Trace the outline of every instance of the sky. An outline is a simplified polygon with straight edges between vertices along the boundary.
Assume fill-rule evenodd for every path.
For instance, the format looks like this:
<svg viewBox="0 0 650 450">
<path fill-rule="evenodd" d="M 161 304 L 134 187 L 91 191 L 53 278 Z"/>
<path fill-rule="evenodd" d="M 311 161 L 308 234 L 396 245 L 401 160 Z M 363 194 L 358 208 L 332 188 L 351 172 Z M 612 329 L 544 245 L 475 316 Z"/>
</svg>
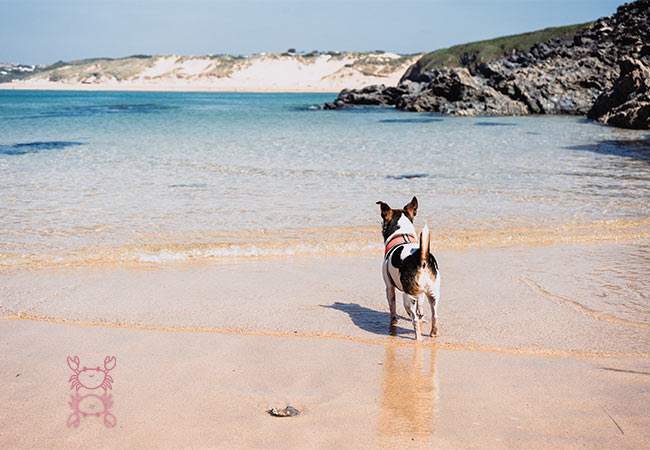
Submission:
<svg viewBox="0 0 650 450">
<path fill-rule="evenodd" d="M 285 51 L 291 47 L 301 51 L 363 51 L 382 50 L 400 53 L 420 53 L 457 44 L 556 26 L 585 22 L 613 14 L 622 1 L 602 0 L 363 0 L 106 0 L 0 0 L 0 62 L 41 64 L 95 57 L 121 57 L 136 54 L 176 54 L 193 55 L 216 54 L 244 54 Z"/>
</svg>

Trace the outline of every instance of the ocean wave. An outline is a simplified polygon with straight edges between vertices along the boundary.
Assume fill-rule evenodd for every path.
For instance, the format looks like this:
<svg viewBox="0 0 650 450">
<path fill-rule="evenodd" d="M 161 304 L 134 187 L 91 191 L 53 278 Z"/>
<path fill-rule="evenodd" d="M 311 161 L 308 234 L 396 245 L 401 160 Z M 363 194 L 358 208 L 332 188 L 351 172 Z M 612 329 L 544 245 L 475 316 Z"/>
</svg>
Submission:
<svg viewBox="0 0 650 450">
<path fill-rule="evenodd" d="M 277 258 L 301 256 L 381 254 L 383 246 L 379 230 L 371 225 L 354 227 L 342 226 L 338 227 L 318 227 L 282 230 L 273 232 L 266 230 L 241 231 L 237 233 L 227 232 L 138 235 L 137 242 L 111 246 L 95 246 L 40 251 L 22 249 L 16 250 L 4 246 L 0 252 L 0 267 L 28 267 L 118 264 L 162 264 L 197 261 L 224 261 L 245 258 Z M 567 223 L 554 226 L 530 226 L 497 228 L 445 229 L 432 229 L 431 241 L 433 250 L 502 247 L 530 247 L 617 242 L 648 241 L 650 237 L 650 219 L 602 221 L 584 223 Z"/>
</svg>

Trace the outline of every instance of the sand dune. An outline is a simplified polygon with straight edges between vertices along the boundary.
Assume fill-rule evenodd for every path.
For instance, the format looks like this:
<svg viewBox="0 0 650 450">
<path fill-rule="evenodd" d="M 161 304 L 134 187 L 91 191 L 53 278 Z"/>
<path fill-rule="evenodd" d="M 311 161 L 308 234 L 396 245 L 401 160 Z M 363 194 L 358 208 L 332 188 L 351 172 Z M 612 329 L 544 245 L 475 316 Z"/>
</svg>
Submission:
<svg viewBox="0 0 650 450">
<path fill-rule="evenodd" d="M 335 92 L 349 87 L 359 88 L 374 84 L 396 85 L 405 70 L 418 59 L 420 55 L 403 55 L 381 52 L 365 53 L 353 52 L 326 54 L 262 54 L 245 57 L 227 56 L 184 56 L 180 55 L 138 56 L 116 59 L 93 59 L 55 65 L 48 69 L 21 80 L 0 84 L 2 89 L 64 89 L 97 90 L 115 89 L 126 90 L 190 90 L 223 91 L 284 92 Z"/>
</svg>

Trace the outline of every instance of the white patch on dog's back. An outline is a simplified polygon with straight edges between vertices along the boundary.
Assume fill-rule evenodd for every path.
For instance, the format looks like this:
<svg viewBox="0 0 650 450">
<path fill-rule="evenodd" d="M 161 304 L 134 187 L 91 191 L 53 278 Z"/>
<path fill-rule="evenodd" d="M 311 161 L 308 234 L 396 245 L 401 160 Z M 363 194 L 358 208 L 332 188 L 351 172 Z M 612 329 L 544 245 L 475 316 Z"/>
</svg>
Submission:
<svg viewBox="0 0 650 450">
<path fill-rule="evenodd" d="M 398 221 L 398 225 L 397 230 L 386 239 L 385 242 L 389 242 L 393 237 L 399 234 L 411 234 L 417 236 L 413 223 L 410 220 L 405 214 L 403 214 Z"/>
<path fill-rule="evenodd" d="M 401 283 L 400 273 L 399 269 L 392 265 L 392 252 L 390 257 L 386 259 L 384 264 L 397 289 L 403 292 L 403 287 Z M 400 260 L 402 261 L 409 256 L 414 253 L 419 249 L 419 244 L 408 243 L 410 244 L 404 244 L 401 248 L 401 252 L 399 256 Z M 394 251 L 400 251 L 398 249 Z"/>
</svg>

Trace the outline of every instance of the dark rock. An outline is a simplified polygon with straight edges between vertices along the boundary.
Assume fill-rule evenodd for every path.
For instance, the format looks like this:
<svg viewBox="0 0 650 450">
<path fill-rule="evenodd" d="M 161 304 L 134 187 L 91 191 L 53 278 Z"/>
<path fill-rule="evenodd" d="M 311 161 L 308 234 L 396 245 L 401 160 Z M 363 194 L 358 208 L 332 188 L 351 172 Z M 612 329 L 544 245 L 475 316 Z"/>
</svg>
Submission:
<svg viewBox="0 0 650 450">
<path fill-rule="evenodd" d="M 419 86 L 415 86 L 411 83 L 396 87 L 387 87 L 384 85 L 373 85 L 360 89 L 345 89 L 340 92 L 338 98 L 333 102 L 328 102 L 324 105 L 324 109 L 344 109 L 360 105 L 392 106 L 396 104 L 397 100 L 408 93 L 418 92 Z"/>
<path fill-rule="evenodd" d="M 357 104 L 351 103 L 347 103 L 337 98 L 334 102 L 325 102 L 323 106 L 323 109 L 329 110 L 338 109 L 347 109 L 358 108 Z"/>
<path fill-rule="evenodd" d="M 338 98 L 332 103 L 326 104 L 326 109 L 343 109 L 348 108 L 352 105 L 374 105 L 385 106 L 394 104 L 394 99 L 402 94 L 402 90 L 396 87 L 387 87 L 383 85 L 372 85 L 359 90 L 353 89 L 345 89 L 340 92 Z"/>
<path fill-rule="evenodd" d="M 279 409 L 274 407 L 269 410 L 268 409 L 268 413 L 276 417 L 291 417 L 296 416 L 300 414 L 299 410 L 290 405 L 287 406 L 287 407 L 283 409 Z"/>
<path fill-rule="evenodd" d="M 469 68 L 473 67 L 476 63 L 478 55 L 478 51 L 474 50 L 476 51 L 468 52 L 464 53 L 460 58 L 460 61 L 463 66 Z"/>
<path fill-rule="evenodd" d="M 408 111 L 428 111 L 454 115 L 474 115 L 485 114 L 489 115 L 502 114 L 519 115 L 528 113 L 525 105 L 511 99 L 485 84 L 481 78 L 472 76 L 467 69 L 442 69 L 427 73 L 431 81 L 418 93 L 399 97 L 395 107 Z"/>
<path fill-rule="evenodd" d="M 619 61 L 620 75 L 611 88 L 600 95 L 588 113 L 588 117 L 597 121 L 618 127 L 638 129 L 650 129 L 650 69 L 640 60 L 626 56 Z"/>
</svg>

